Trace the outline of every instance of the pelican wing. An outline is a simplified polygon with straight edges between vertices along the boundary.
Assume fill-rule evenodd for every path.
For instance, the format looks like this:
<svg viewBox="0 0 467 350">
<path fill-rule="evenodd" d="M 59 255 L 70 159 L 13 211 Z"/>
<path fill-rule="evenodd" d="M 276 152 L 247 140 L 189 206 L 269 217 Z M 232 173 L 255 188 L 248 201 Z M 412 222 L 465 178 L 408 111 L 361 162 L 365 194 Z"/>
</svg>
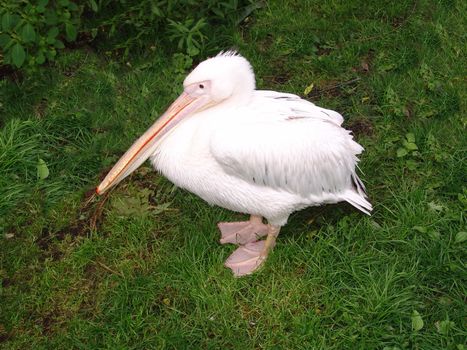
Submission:
<svg viewBox="0 0 467 350">
<path fill-rule="evenodd" d="M 294 94 L 265 90 L 256 90 L 254 99 L 255 103 L 261 102 L 270 104 L 270 105 L 275 107 L 279 114 L 291 114 L 297 117 L 304 117 L 329 121 L 339 126 L 343 124 L 343 119 L 342 115 L 335 111 L 319 107 L 309 101 L 305 100 Z"/>
<path fill-rule="evenodd" d="M 264 91 L 249 108 L 240 111 L 235 123 L 230 124 L 216 131 L 210 145 L 211 152 L 215 159 L 226 172 L 254 184 L 294 193 L 305 198 L 323 198 L 330 194 L 349 196 L 349 199 L 343 198 L 364 212 L 371 211 L 371 205 L 365 199 L 364 187 L 355 171 L 358 160 L 357 156 L 364 149 L 354 141 L 350 132 L 339 126 L 342 118 L 338 113 L 320 108 L 293 95 Z"/>
</svg>

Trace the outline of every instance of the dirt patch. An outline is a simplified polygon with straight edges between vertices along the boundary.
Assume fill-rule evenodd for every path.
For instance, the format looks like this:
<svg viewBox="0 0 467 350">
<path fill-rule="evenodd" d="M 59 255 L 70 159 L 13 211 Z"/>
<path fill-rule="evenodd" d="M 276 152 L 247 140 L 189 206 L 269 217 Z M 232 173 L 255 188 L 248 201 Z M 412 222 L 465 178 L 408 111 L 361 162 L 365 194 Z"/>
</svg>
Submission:
<svg viewBox="0 0 467 350">
<path fill-rule="evenodd" d="M 362 79 L 357 77 L 343 82 L 329 81 L 323 82 L 314 88 L 310 93 L 305 97 L 313 99 L 325 96 L 330 97 L 337 97 L 345 95 L 344 88 L 350 87 L 355 85 Z"/>
<path fill-rule="evenodd" d="M 13 284 L 11 279 L 9 278 L 3 278 L 2 281 L 2 286 L 3 288 L 7 288 Z"/>
<path fill-rule="evenodd" d="M 372 136 L 374 133 L 374 127 L 370 120 L 362 118 L 358 118 L 360 119 L 356 119 L 350 120 L 347 124 L 347 128 L 351 130 L 357 137 L 360 136 Z"/>
<path fill-rule="evenodd" d="M 319 230 L 320 226 L 324 224 L 330 224 L 334 225 L 338 223 L 345 216 L 350 215 L 356 211 L 351 205 L 346 202 L 338 202 L 340 203 L 331 204 L 315 207 L 309 207 L 293 214 L 292 216 L 292 220 L 306 223 L 308 230 Z M 311 238 L 315 240 L 319 239 L 319 235 L 315 235 Z M 293 232 L 288 232 L 292 236 L 297 235 Z"/>
<path fill-rule="evenodd" d="M 0 324 L 0 344 L 9 340 L 13 336 L 9 333 L 8 333 L 3 324 Z"/>
<path fill-rule="evenodd" d="M 263 76 L 263 79 L 270 84 L 281 85 L 287 83 L 291 79 L 291 75 L 287 68 L 287 57 L 280 57 L 270 62 L 273 68 L 272 72 L 274 73 L 271 75 L 267 75 Z"/>
<path fill-rule="evenodd" d="M 56 242 L 53 235 L 50 233 L 49 228 L 45 227 L 42 230 L 38 240 L 36 242 L 40 249 L 41 249 L 42 253 L 40 257 L 40 261 L 44 261 L 46 259 L 51 259 L 52 261 L 56 261 L 60 260 L 63 256 L 63 252 L 57 247 Z"/>
<path fill-rule="evenodd" d="M 396 29 L 402 26 L 408 18 L 406 17 L 395 17 L 390 19 L 391 26 Z"/>
<path fill-rule="evenodd" d="M 332 51 L 332 49 L 331 48 L 318 46 L 316 54 L 318 55 L 316 56 L 325 56 L 329 55 Z"/>
<path fill-rule="evenodd" d="M 66 42 L 66 47 L 69 49 L 74 49 L 83 48 L 90 51 L 93 51 L 92 45 L 91 47 L 90 44 L 93 40 L 92 34 L 89 32 L 84 31 L 79 33 L 75 41 L 71 42 Z"/>
<path fill-rule="evenodd" d="M 50 234 L 49 229 L 50 228 L 46 227 L 41 230 L 41 233 L 36 243 L 42 251 L 43 250 L 47 250 L 49 249 L 50 241 Z"/>
<path fill-rule="evenodd" d="M 7 333 L 1 333 L 0 336 L 0 344 L 6 342 L 11 339 L 11 335 Z"/>
<path fill-rule="evenodd" d="M 290 74 L 286 69 L 282 68 L 282 64 L 283 63 L 279 62 L 275 64 L 274 74 L 270 75 L 266 75 L 262 77 L 268 84 L 281 85 L 286 83 L 291 79 L 291 75 Z"/>
<path fill-rule="evenodd" d="M 55 320 L 54 315 L 52 314 L 48 314 L 44 316 L 43 316 L 41 320 L 42 333 L 45 335 L 50 335 L 52 332 L 51 327 Z"/>
<path fill-rule="evenodd" d="M 274 39 L 274 38 L 272 34 L 268 34 L 265 38 L 258 41 L 257 46 L 260 52 L 265 53 L 267 53 L 270 49 L 273 43 Z"/>
<path fill-rule="evenodd" d="M 352 71 L 358 73 L 362 74 L 366 74 L 370 73 L 373 67 L 373 62 L 375 54 L 374 50 L 370 49 L 367 54 L 362 57 L 361 58 L 358 66 L 352 68 Z"/>
<path fill-rule="evenodd" d="M 42 119 L 45 115 L 47 107 L 47 99 L 43 98 L 33 107 L 34 113 L 34 114 L 37 118 Z"/>
<path fill-rule="evenodd" d="M 179 296 L 177 290 L 172 287 L 167 285 L 159 292 L 157 297 L 155 298 L 154 303 L 150 306 L 151 312 L 157 315 L 160 315 L 166 312 L 167 308 L 170 307 Z"/>
<path fill-rule="evenodd" d="M 342 95 L 342 89 L 336 84 L 332 84 L 332 82 L 323 85 L 314 87 L 312 91 L 308 94 L 305 96 L 308 98 L 314 99 L 326 96 L 327 97 L 338 97 Z"/>
<path fill-rule="evenodd" d="M 109 192 L 98 199 L 94 191 L 96 190 L 92 189 L 86 192 L 81 206 L 76 214 L 76 218 L 68 225 L 58 231 L 54 231 L 49 227 L 44 227 L 36 242 L 40 249 L 44 252 L 42 256 L 43 259 L 49 258 L 53 261 L 57 261 L 63 257 L 63 253 L 59 248 L 57 243 L 64 240 L 68 235 L 73 239 L 79 237 L 83 237 L 87 235 L 89 231 L 95 231 L 100 228 L 103 218 L 103 209 L 108 197 Z"/>
<path fill-rule="evenodd" d="M 73 237 L 84 236 L 90 231 L 95 231 L 99 229 L 102 223 L 103 217 L 103 208 L 109 196 L 109 193 L 104 194 L 101 198 L 96 199 L 97 197 L 94 188 L 86 193 L 85 199 L 80 209 L 77 214 L 77 219 L 68 226 L 54 234 L 58 239 L 63 240 L 67 234 Z"/>
<path fill-rule="evenodd" d="M 268 76 L 265 76 L 264 79 L 273 84 L 280 85 L 287 83 L 290 79 L 290 74 L 286 72 L 281 72 L 281 73 Z"/>
<path fill-rule="evenodd" d="M 0 79 L 7 79 L 13 82 L 18 82 L 22 80 L 23 78 L 23 74 L 19 71 L 8 65 L 0 65 Z"/>
<path fill-rule="evenodd" d="M 55 330 L 58 329 L 60 324 L 63 324 L 63 320 L 68 318 L 66 317 L 71 315 L 63 310 L 58 310 L 55 306 L 51 306 L 52 309 L 44 313 L 40 313 L 36 310 L 31 312 L 29 316 L 34 322 L 41 331 L 42 335 L 46 336 L 50 336 L 55 333 Z"/>
</svg>

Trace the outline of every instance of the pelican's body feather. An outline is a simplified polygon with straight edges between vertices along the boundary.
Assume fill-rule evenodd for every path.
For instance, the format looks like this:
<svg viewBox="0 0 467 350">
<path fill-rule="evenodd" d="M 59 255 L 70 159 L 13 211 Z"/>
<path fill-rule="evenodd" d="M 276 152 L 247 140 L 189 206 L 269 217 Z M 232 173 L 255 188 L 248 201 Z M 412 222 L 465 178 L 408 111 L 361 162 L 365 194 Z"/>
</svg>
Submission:
<svg viewBox="0 0 467 350">
<path fill-rule="evenodd" d="M 178 186 L 196 194 L 212 205 L 217 205 L 231 210 L 265 217 L 272 225 L 284 225 L 292 212 L 310 206 L 347 201 L 367 214 L 371 209 L 371 204 L 366 200 L 363 186 L 356 173 L 357 156 L 364 149 L 352 139 L 350 132 L 341 127 L 343 119 L 339 113 L 319 107 L 295 95 L 270 91 L 256 91 L 248 102 L 240 106 L 226 106 L 229 108 L 212 108 L 198 113 L 180 123 L 178 127 L 165 137 L 151 158 L 153 165 Z"/>
</svg>

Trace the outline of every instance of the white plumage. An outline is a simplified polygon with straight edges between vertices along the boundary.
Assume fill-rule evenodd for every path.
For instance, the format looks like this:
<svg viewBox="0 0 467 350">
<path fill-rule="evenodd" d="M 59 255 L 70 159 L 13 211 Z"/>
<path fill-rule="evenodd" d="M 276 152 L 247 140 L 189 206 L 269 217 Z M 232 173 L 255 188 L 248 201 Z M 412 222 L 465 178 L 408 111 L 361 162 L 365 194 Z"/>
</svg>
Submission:
<svg viewBox="0 0 467 350">
<path fill-rule="evenodd" d="M 155 139 L 147 139 L 151 129 L 132 147 L 122 159 L 147 146 L 146 157 L 150 154 L 152 164 L 176 185 L 196 194 L 209 203 L 235 211 L 253 215 L 250 221 L 236 224 L 224 223 L 220 225 L 224 242 L 242 244 L 226 263 L 238 275 L 252 273 L 264 260 L 278 233 L 292 212 L 306 207 L 345 201 L 367 214 L 373 209 L 367 200 L 364 186 L 356 174 L 357 157 L 364 149 L 353 138 L 350 132 L 341 127 L 343 119 L 339 113 L 319 107 L 292 94 L 255 90 L 254 74 L 248 61 L 236 53 L 228 52 L 202 62 L 184 81 L 185 94 L 168 109 L 165 125 L 155 127 L 156 133 L 163 128 L 170 129 Z M 200 105 L 179 117 L 178 113 L 192 107 L 192 101 L 201 101 Z M 269 224 L 267 231 L 258 216 L 266 218 Z M 265 234 L 269 235 L 266 244 L 256 239 Z M 165 127 L 177 118 L 176 127 Z M 115 166 L 121 173 L 123 164 Z M 102 188 L 113 185 L 111 181 Z"/>
<path fill-rule="evenodd" d="M 335 112 L 320 108 L 294 95 L 265 91 L 255 91 L 252 98 L 247 104 L 218 113 L 209 109 L 181 122 L 161 143 L 159 148 L 151 158 L 153 165 L 178 186 L 196 194 L 208 202 L 231 210 L 265 217 L 273 225 L 284 225 L 292 212 L 308 206 L 347 201 L 366 213 L 371 210 L 371 206 L 364 196 L 363 188 L 355 172 L 357 156 L 364 149 L 355 142 L 349 132 L 341 127 L 342 117 Z"/>
</svg>

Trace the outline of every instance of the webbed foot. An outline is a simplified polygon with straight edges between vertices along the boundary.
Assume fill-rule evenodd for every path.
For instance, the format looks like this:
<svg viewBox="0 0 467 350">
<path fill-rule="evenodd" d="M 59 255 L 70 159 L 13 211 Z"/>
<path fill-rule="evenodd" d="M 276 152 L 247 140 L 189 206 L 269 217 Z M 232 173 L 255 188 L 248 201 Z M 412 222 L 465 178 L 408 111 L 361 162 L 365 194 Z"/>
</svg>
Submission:
<svg viewBox="0 0 467 350">
<path fill-rule="evenodd" d="M 268 226 L 262 223 L 262 217 L 252 215 L 249 221 L 237 222 L 222 222 L 218 223 L 218 227 L 221 232 L 221 238 L 220 240 L 221 244 L 231 243 L 236 244 L 241 244 L 241 245 L 256 241 L 263 236 L 267 235 L 268 230 Z"/>
<path fill-rule="evenodd" d="M 225 262 L 225 266 L 231 269 L 235 277 L 238 277 L 250 274 L 254 272 L 260 268 L 266 259 L 269 253 L 275 244 L 276 238 L 280 231 L 280 227 L 268 225 L 267 239 L 254 242 L 250 242 L 237 248 L 229 257 Z"/>
</svg>

